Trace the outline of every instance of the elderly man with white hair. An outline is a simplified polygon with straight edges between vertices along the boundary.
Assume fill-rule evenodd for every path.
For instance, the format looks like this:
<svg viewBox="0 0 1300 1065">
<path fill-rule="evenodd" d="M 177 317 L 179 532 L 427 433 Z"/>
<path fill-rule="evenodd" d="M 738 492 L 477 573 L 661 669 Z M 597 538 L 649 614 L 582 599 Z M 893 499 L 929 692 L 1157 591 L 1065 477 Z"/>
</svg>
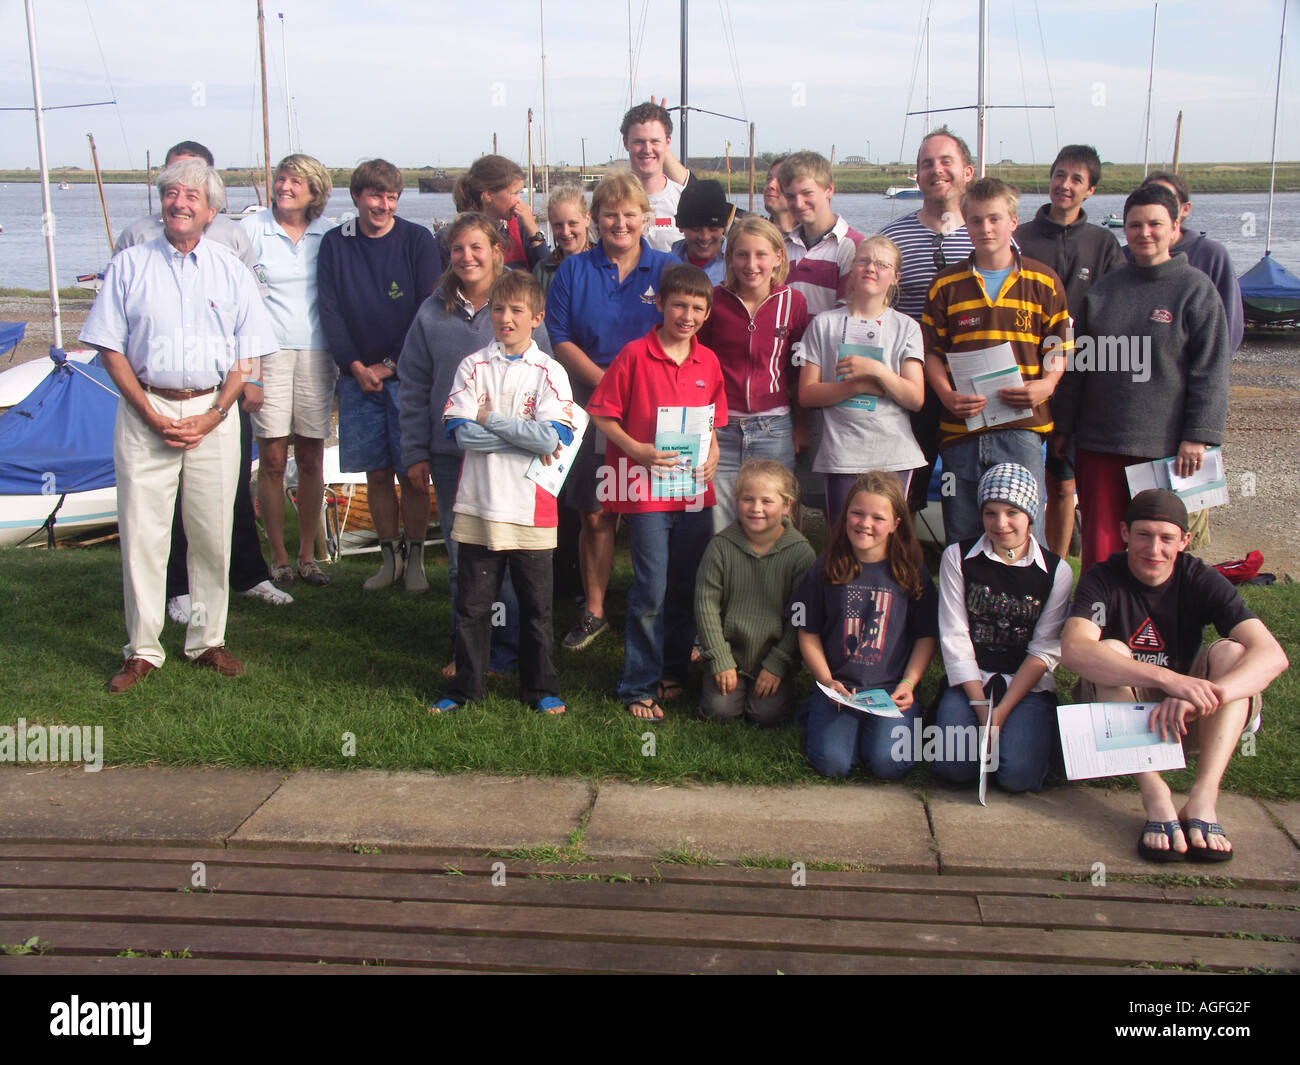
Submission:
<svg viewBox="0 0 1300 1065">
<path fill-rule="evenodd" d="M 277 350 L 276 334 L 250 273 L 229 250 L 203 236 L 224 202 L 224 188 L 217 172 L 201 160 L 186 157 L 166 167 L 158 177 L 164 231 L 160 238 L 127 249 L 114 256 L 79 339 L 97 348 L 121 395 L 115 429 L 114 448 L 128 641 L 123 650 L 124 663 L 108 687 L 114 694 L 126 691 L 163 663 L 164 579 L 176 492 L 183 479 L 182 513 L 189 544 L 189 585 L 194 606 L 186 633 L 185 657 L 228 677 L 242 673 L 243 665 L 224 647 L 233 500 L 237 482 L 240 445 L 239 419 L 227 417 L 240 396 L 249 362 Z"/>
</svg>

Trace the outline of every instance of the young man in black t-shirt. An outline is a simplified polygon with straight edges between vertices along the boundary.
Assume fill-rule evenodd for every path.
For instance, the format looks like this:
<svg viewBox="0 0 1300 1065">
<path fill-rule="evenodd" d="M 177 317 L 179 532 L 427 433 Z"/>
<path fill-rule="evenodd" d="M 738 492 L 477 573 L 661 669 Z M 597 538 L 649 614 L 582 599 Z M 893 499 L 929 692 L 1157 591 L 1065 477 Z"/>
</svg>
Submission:
<svg viewBox="0 0 1300 1065">
<path fill-rule="evenodd" d="M 1084 702 L 1158 702 L 1149 725 L 1163 737 L 1186 736 L 1200 749 L 1195 782 L 1183 807 L 1176 811 L 1170 789 L 1158 772 L 1137 774 L 1147 820 L 1139 844 L 1139 853 L 1150 860 L 1230 861 L 1233 851 L 1216 818 L 1219 784 L 1240 735 L 1259 728 L 1260 694 L 1289 664 L 1277 641 L 1224 577 L 1193 556 L 1186 555 L 1188 519 L 1184 503 L 1170 491 L 1147 490 L 1132 498 L 1120 528 L 1127 549 L 1090 568 L 1081 579 L 1062 636 L 1062 663 L 1080 675 Z M 1201 648 L 1201 631 L 1212 623 L 1222 638 Z"/>
</svg>

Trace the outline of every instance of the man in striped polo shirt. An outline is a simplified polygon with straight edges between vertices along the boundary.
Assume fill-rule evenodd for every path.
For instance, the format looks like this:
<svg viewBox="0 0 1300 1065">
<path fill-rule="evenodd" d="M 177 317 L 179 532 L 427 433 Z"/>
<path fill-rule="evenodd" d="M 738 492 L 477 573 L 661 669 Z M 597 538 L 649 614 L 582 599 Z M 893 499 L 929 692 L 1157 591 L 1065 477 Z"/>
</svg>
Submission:
<svg viewBox="0 0 1300 1065">
<path fill-rule="evenodd" d="M 968 144 L 944 125 L 926 135 L 917 153 L 917 181 L 922 191 L 923 207 L 891 222 L 881 231 L 900 248 L 902 260 L 896 309 L 920 323 L 929 287 L 940 270 L 969 256 L 974 251 L 962 216 L 961 201 L 974 172 Z M 938 451 L 938 429 L 941 405 L 929 389 L 922 409 L 911 416 L 913 434 L 926 457 L 926 467 L 913 477 L 909 492 L 909 508 L 914 512 L 924 508 L 931 474 Z"/>
<path fill-rule="evenodd" d="M 1011 243 L 1017 220 L 1018 195 L 1011 186 L 995 178 L 984 178 L 972 184 L 960 204 L 975 248 L 970 258 L 939 272 L 931 286 L 922 317 L 927 379 L 944 409 L 939 428 L 940 455 L 944 466 L 943 511 L 947 543 L 978 537 L 983 529 L 976 493 L 979 480 L 989 468 L 1003 462 L 1015 462 L 1031 470 L 1039 484 L 1039 513 L 1033 515 L 1035 534 L 1041 538 L 1044 483 L 1043 441 L 1053 426 L 1048 401 L 1062 375 L 1072 344 L 1064 286 L 1048 265 L 1020 256 Z M 984 413 L 989 401 L 985 396 L 955 391 L 950 374 L 947 355 L 990 348 L 1008 342 L 1024 383 L 996 391 L 997 397 L 1014 410 L 1029 409 L 1028 417 L 968 429 L 966 421 Z M 1045 366 L 1044 355 L 1060 353 Z"/>
</svg>

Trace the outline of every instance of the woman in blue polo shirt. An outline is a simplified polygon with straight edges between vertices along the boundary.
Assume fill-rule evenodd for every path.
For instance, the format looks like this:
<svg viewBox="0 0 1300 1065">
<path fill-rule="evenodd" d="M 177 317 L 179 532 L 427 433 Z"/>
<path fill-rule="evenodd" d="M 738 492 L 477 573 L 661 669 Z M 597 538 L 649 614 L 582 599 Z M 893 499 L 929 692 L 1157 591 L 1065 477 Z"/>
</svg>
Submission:
<svg viewBox="0 0 1300 1065">
<path fill-rule="evenodd" d="M 556 357 L 568 372 L 576 400 L 585 406 L 610 363 L 625 345 L 646 335 L 662 321 L 656 305 L 660 273 L 676 260 L 670 254 L 653 250 L 641 234 L 652 213 L 645 191 L 631 172 L 616 172 L 602 180 L 593 191 L 591 209 L 599 238 L 596 247 L 562 261 L 547 295 L 546 322 Z M 586 609 L 578 625 L 564 638 L 565 647 L 582 650 L 608 628 L 603 602 L 613 563 L 615 515 L 603 511 L 596 492 L 599 468 L 603 460 L 604 440 L 589 429 L 564 487 L 564 501 L 583 516 L 579 549 Z"/>
</svg>

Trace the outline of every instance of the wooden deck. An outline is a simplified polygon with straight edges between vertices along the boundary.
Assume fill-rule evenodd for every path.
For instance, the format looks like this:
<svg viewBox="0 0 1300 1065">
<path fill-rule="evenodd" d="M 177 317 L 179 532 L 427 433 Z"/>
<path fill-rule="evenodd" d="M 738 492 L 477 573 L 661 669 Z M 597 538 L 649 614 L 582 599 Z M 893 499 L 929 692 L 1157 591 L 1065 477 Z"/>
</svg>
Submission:
<svg viewBox="0 0 1300 1065">
<path fill-rule="evenodd" d="M 1103 886 L 1059 880 L 806 871 L 806 886 L 793 886 L 790 870 L 627 862 L 556 866 L 481 857 L 12 843 L 0 845 L 0 944 L 22 944 L 35 935 L 48 946 L 43 954 L 0 957 L 0 972 L 59 973 L 513 972 L 518 973 L 1072 973 L 1192 971 L 1300 971 L 1300 893 L 1174 885 L 1113 879 Z M 201 862 L 207 890 L 193 887 L 195 862 Z M 1204 866 L 1182 866 L 1183 875 L 1208 874 Z"/>
</svg>

